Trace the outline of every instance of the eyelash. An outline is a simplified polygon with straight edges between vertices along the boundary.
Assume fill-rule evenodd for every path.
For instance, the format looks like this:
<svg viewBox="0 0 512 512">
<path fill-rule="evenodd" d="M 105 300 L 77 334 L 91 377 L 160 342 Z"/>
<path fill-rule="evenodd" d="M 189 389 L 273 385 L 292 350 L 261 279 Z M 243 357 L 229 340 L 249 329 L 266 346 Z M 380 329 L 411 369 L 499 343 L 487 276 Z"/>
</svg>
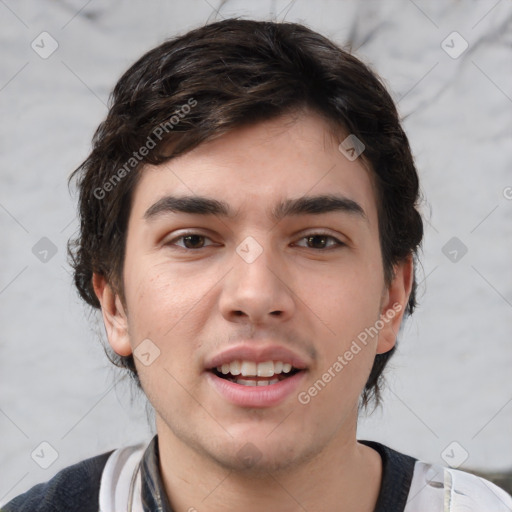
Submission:
<svg viewBox="0 0 512 512">
<path fill-rule="evenodd" d="M 321 232 L 313 232 L 302 236 L 299 240 L 317 237 L 324 237 L 331 240 L 334 240 L 335 244 L 330 245 L 325 248 L 309 248 L 318 251 L 324 251 L 339 248 L 347 245 L 335 237 L 327 233 Z M 211 244 L 206 246 L 193 249 L 176 244 L 175 242 L 186 238 L 192 236 L 196 236 L 201 237 L 207 240 L 211 239 L 207 236 L 196 232 L 190 231 L 192 232 L 187 232 L 171 240 L 164 245 L 175 245 L 180 248 L 186 250 L 192 251 L 196 251 L 215 245 Z"/>
</svg>

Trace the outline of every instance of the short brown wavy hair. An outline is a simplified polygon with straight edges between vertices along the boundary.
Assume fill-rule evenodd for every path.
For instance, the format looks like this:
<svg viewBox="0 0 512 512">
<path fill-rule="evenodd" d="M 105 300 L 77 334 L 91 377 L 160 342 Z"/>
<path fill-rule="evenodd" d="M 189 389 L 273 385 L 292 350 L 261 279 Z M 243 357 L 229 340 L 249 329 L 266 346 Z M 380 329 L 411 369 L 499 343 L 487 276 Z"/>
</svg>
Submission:
<svg viewBox="0 0 512 512">
<path fill-rule="evenodd" d="M 416 255 L 423 236 L 423 224 L 418 210 L 419 182 L 408 140 L 402 128 L 394 102 L 377 76 L 361 61 L 323 36 L 300 24 L 236 19 L 232 18 L 206 25 L 167 41 L 142 56 L 119 80 L 111 95 L 109 112 L 94 134 L 91 155 L 71 174 L 78 184 L 80 228 L 78 236 L 69 242 L 68 248 L 76 286 L 82 298 L 94 308 L 101 308 L 92 285 L 93 272 L 103 275 L 123 299 L 122 273 L 128 220 L 133 192 L 145 163 L 158 164 L 175 157 L 245 124 L 271 119 L 296 110 L 309 109 L 321 115 L 338 134 L 353 134 L 366 145 L 362 159 L 371 169 L 377 189 L 380 241 L 386 281 L 391 282 L 394 266 L 399 262 Z M 372 398 L 379 403 L 382 372 L 395 348 L 386 353 L 377 355 L 362 396 L 362 404 L 367 405 Z M 133 356 L 122 357 L 107 350 L 110 358 L 117 366 L 127 369 L 140 387 Z M 405 312 L 411 314 L 416 304 L 416 281 Z"/>
</svg>

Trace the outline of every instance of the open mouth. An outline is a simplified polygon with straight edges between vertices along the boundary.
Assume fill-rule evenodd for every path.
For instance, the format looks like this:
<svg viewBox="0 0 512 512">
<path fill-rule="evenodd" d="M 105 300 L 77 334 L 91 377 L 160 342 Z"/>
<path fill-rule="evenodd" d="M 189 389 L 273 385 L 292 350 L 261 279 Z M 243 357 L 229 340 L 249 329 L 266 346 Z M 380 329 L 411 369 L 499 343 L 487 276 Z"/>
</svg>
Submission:
<svg viewBox="0 0 512 512">
<path fill-rule="evenodd" d="M 279 361 L 270 361 L 259 363 L 251 361 L 240 361 L 236 360 L 211 369 L 212 372 L 218 377 L 243 386 L 267 386 L 276 384 L 296 374 L 301 370 L 293 367 L 290 363 Z"/>
</svg>

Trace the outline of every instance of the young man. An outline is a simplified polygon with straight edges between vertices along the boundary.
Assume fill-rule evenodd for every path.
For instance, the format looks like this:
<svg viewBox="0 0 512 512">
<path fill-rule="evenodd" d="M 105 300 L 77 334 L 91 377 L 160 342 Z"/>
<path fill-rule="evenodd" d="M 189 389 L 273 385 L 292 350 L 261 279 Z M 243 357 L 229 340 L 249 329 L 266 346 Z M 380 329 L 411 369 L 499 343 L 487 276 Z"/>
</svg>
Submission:
<svg viewBox="0 0 512 512">
<path fill-rule="evenodd" d="M 123 76 L 115 88 L 109 113 L 95 135 L 93 152 L 76 172 L 80 193 L 81 236 L 70 246 L 78 290 L 88 304 L 101 310 L 114 362 L 131 373 L 155 409 L 157 436 L 146 446 L 117 449 L 63 470 L 47 484 L 37 486 L 7 504 L 5 511 L 257 511 L 511 511 L 512 499 L 494 484 L 462 472 L 425 464 L 382 445 L 355 439 L 359 408 L 379 399 L 381 373 L 393 352 L 402 320 L 415 306 L 414 258 L 422 238 L 422 220 L 417 210 L 418 179 L 408 143 L 389 94 L 368 67 L 320 35 L 300 25 L 230 19 L 194 30 L 147 53 Z"/>
</svg>

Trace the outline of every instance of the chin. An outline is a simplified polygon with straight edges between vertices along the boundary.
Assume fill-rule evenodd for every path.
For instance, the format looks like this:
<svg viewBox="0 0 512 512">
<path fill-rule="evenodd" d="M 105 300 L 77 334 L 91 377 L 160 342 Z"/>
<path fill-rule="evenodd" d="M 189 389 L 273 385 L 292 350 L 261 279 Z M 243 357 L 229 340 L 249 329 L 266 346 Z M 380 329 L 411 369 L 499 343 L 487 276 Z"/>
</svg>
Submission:
<svg viewBox="0 0 512 512">
<path fill-rule="evenodd" d="M 267 478 L 269 473 L 273 474 L 288 470 L 289 468 L 297 466 L 297 457 L 288 455 L 284 457 L 281 455 L 263 453 L 258 450 L 254 449 L 254 445 L 249 442 L 236 453 L 228 455 L 224 457 L 217 457 L 216 462 L 227 470 L 234 472 L 240 476 L 245 476 L 253 478 Z"/>
<path fill-rule="evenodd" d="M 268 439 L 267 434 L 259 436 L 235 437 L 235 441 L 230 442 L 222 453 L 211 454 L 218 465 L 241 476 L 245 475 L 253 477 L 268 477 L 269 473 L 275 474 L 295 468 L 314 458 L 321 451 L 320 447 L 308 446 L 308 451 L 303 450 L 307 443 L 302 442 L 295 436 L 289 435 L 285 440 L 277 437 L 273 442 Z M 234 451 L 233 444 L 237 447 Z"/>
</svg>

